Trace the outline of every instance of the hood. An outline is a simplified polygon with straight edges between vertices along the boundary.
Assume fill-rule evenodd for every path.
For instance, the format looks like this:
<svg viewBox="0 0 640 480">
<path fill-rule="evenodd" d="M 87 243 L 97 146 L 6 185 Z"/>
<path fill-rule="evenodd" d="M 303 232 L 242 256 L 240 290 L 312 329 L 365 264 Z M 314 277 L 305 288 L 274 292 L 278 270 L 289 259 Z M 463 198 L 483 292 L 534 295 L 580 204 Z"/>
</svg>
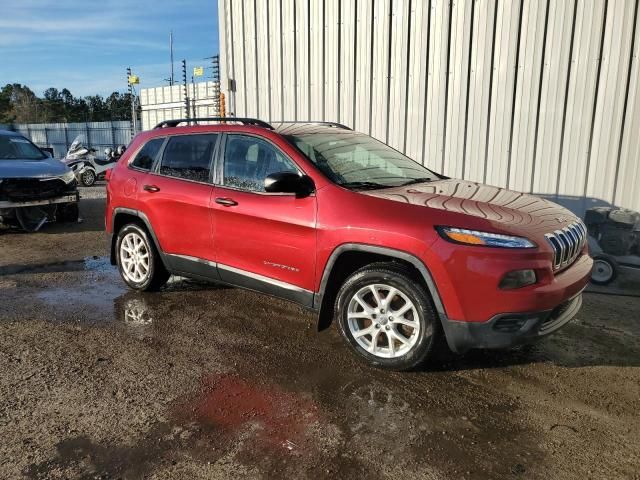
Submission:
<svg viewBox="0 0 640 480">
<path fill-rule="evenodd" d="M 37 178 L 58 177 L 69 171 L 68 167 L 58 160 L 51 158 L 40 160 L 12 160 L 0 159 L 0 179 L 17 178 Z"/>
<path fill-rule="evenodd" d="M 490 223 L 503 225 L 508 230 L 544 233 L 553 231 L 579 220 L 572 212 L 546 199 L 497 187 L 462 180 L 448 179 L 401 187 L 362 192 L 368 195 L 404 203 L 423 206 L 443 211 L 458 213 L 483 219 Z M 465 225 L 451 225 L 461 227 Z"/>
</svg>

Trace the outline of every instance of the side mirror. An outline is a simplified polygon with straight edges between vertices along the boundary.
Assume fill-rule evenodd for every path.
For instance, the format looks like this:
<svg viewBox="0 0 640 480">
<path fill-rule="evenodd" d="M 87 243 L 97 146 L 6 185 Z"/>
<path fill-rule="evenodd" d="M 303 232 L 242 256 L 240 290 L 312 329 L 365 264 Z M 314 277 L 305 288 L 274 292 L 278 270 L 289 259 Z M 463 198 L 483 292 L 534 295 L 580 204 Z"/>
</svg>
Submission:
<svg viewBox="0 0 640 480">
<path fill-rule="evenodd" d="M 277 172 L 266 176 L 264 183 L 265 191 L 271 193 L 293 193 L 300 197 L 304 197 L 309 195 L 316 189 L 312 179 L 306 175 L 302 175 L 292 172 Z"/>
<path fill-rule="evenodd" d="M 53 158 L 53 157 L 52 153 L 47 150 L 44 151 L 44 152 L 47 157 L 49 158 Z"/>
</svg>

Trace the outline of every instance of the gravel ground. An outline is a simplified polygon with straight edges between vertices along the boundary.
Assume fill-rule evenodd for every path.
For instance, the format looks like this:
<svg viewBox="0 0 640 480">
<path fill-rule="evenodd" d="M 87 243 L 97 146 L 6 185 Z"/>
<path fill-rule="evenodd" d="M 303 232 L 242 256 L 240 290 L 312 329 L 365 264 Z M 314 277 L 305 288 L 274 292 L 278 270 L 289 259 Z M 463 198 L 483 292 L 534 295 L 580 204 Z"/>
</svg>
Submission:
<svg viewBox="0 0 640 480">
<path fill-rule="evenodd" d="M 0 478 L 365 478 L 475 479 L 514 478 L 532 479 L 640 478 L 640 297 L 587 293 L 580 315 L 559 333 L 535 345 L 508 352 L 473 352 L 461 357 L 443 354 L 421 372 L 391 373 L 370 368 L 354 357 L 333 329 L 317 334 L 312 315 L 293 305 L 237 289 L 176 279 L 160 294 L 139 294 L 127 290 L 108 261 L 103 225 L 103 188 L 85 189 L 81 206 L 82 224 L 45 226 L 37 235 L 0 229 Z M 640 284 L 629 278 L 623 286 L 630 294 L 640 294 Z"/>
</svg>

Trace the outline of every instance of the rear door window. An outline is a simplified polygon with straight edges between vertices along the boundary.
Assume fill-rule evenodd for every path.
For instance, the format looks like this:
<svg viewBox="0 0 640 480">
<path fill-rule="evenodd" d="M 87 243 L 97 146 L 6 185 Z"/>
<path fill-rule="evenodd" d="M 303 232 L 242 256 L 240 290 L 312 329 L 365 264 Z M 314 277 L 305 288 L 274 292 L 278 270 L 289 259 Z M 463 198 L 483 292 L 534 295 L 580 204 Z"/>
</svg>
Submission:
<svg viewBox="0 0 640 480">
<path fill-rule="evenodd" d="M 159 171 L 160 174 L 183 179 L 201 182 L 209 182 L 213 154 L 218 137 L 218 134 L 199 134 L 195 135 L 178 135 L 170 138 L 165 148 Z"/>
<path fill-rule="evenodd" d="M 130 165 L 133 167 L 143 170 L 149 170 L 152 168 L 155 158 L 159 151 L 165 139 L 166 138 L 156 138 L 147 142 L 137 154 Z"/>
</svg>

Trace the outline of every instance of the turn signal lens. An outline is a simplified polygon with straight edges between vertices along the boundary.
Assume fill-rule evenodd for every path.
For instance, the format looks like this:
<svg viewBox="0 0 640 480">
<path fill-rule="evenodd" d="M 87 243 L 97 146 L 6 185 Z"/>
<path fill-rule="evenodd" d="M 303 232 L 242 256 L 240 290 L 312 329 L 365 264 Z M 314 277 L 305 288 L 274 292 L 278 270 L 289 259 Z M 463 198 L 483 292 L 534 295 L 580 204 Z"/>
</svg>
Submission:
<svg viewBox="0 0 640 480">
<path fill-rule="evenodd" d="M 436 227 L 441 236 L 445 239 L 452 242 L 468 245 L 472 245 L 507 248 L 534 248 L 536 245 L 528 239 L 522 237 L 492 233 L 451 227 Z"/>
</svg>

